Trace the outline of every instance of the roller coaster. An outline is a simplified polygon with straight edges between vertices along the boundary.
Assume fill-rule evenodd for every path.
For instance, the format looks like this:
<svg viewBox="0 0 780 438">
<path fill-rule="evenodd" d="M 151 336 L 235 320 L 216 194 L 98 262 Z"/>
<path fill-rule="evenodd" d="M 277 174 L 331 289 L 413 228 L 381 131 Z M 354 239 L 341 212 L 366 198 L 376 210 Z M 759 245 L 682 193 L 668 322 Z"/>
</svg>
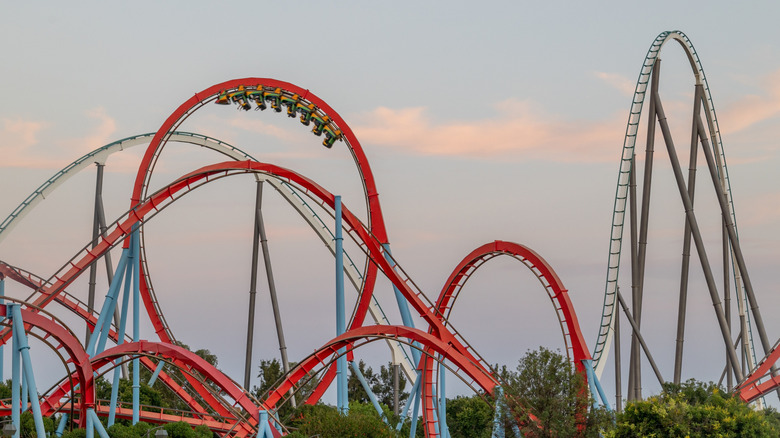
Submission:
<svg viewBox="0 0 780 438">
<path fill-rule="evenodd" d="M 12 399 L 0 401 L 0 415 L 9 417 L 14 436 L 19 436 L 21 412 L 32 411 L 38 436 L 45 436 L 42 418 L 59 413 L 58 436 L 69 426 L 85 427 L 89 436 L 108 437 L 104 423 L 112 425 L 118 418 L 156 423 L 183 421 L 192 426 L 204 425 L 221 436 L 280 437 L 288 432 L 277 412 L 283 404 L 317 403 L 328 388 L 335 387 L 338 410 L 347 412 L 347 367 L 357 374 L 378 413 L 384 412 L 354 362 L 362 347 L 381 340 L 389 348 L 396 373 L 402 373 L 411 384 L 410 397 L 398 413 L 416 429 L 420 417 L 427 437 L 447 437 L 445 375 L 455 375 L 476 392 L 501 398 L 502 378 L 451 323 L 449 314 L 471 276 L 485 263 L 502 255 L 518 260 L 538 279 L 556 312 L 567 356 L 585 376 L 595 403 L 620 411 L 625 387 L 628 401 L 641 399 L 643 354 L 660 384 L 666 382 L 641 329 L 656 131 L 660 129 L 680 195 L 684 224 L 673 382 L 681 382 L 692 244 L 696 252 L 723 341 L 726 355 L 722 380 L 746 402 L 759 403 L 780 384 L 775 367 L 780 349 L 769 341 L 739 242 L 724 149 L 711 93 L 699 57 L 687 36 L 678 30 L 660 33 L 646 54 L 632 99 L 620 163 L 611 227 L 602 317 L 593 352 L 588 349 L 567 289 L 550 264 L 537 252 L 519 243 L 496 241 L 478 246 L 455 267 L 435 300 L 415 283 L 392 254 L 375 180 L 363 147 L 345 120 L 319 96 L 297 85 L 269 78 L 245 78 L 226 81 L 201 90 L 175 109 L 156 132 L 121 139 L 83 155 L 44 182 L 0 223 L 0 243 L 37 206 L 68 179 L 95 164 L 97 169 L 91 239 L 55 272 L 44 278 L 13 264 L 13 254 L 2 254 L 0 262 L 0 341 L 12 343 Z M 183 197 L 202 186 L 242 175 L 252 175 L 256 186 L 251 282 L 248 306 L 244 381 L 240 384 L 202 358 L 179 345 L 163 311 L 154 289 L 143 226 Z M 301 216 L 335 259 L 336 336 L 290 366 L 263 218 L 263 188 L 268 184 Z M 209 104 L 246 110 L 272 110 L 297 119 L 335 153 L 346 147 L 359 173 L 365 205 L 365 220 L 328 189 L 296 171 L 256 159 L 248 153 L 219 139 L 181 130 L 185 120 Z M 688 176 L 683 175 L 659 90 L 661 50 L 670 41 L 678 42 L 691 65 L 694 81 Z M 259 262 L 262 252 L 284 375 L 260 400 L 249 391 Z M 111 155 L 145 144 L 145 151 L 138 167 L 127 211 L 108 224 L 103 204 L 104 166 Z M 716 281 L 694 207 L 698 153 L 702 153 L 712 184 L 712 191 L 721 215 L 722 284 Z M 226 159 L 191 171 L 151 192 L 150 180 L 167 144 L 209 149 Z M 45 392 L 36 387 L 34 360 L 27 338 L 31 336 L 53 351 L 63 364 L 62 379 Z M 141 368 L 151 372 L 150 385 L 159 379 L 189 407 L 178 411 L 140 406 Z M 390 322 L 374 289 L 382 276 L 392 287 L 401 321 Z M 621 311 L 631 330 L 627 386 L 623 384 L 620 331 Z M 109 287 L 100 309 L 95 304 L 97 264 L 105 263 Z M 639 133 L 647 134 L 641 193 L 637 191 L 639 173 L 635 149 Z M 610 399 L 600 384 L 612 352 L 616 394 Z M 132 373 L 132 404 L 118 402 L 119 378 Z M 81 276 L 90 277 L 87 303 L 69 291 Z M 112 383 L 111 400 L 96 399 L 96 380 L 102 376 Z M 345 276 L 357 295 L 350 315 L 345 304 Z M 24 300 L 5 296 L 6 282 L 30 293 Z M 82 340 L 63 318 L 82 320 L 88 332 Z M 302 386 L 316 381 L 315 390 L 302 398 Z M 621 292 L 622 283 L 630 285 L 630 303 Z M 143 317 L 154 333 L 141 335 Z M 629 227 L 628 245 L 623 245 L 625 225 Z M 623 253 L 628 252 L 629 264 L 620 265 Z M 762 354 L 754 346 L 754 332 L 758 337 Z M 732 310 L 736 310 L 738 321 L 733 325 Z M 116 265 L 111 258 L 120 252 Z"/>
</svg>

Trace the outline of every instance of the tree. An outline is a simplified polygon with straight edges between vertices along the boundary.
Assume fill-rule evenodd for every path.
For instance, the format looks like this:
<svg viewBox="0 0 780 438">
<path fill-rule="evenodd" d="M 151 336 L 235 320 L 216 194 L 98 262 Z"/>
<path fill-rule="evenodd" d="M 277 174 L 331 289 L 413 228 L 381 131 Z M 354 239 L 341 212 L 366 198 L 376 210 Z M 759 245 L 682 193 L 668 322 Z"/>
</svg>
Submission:
<svg viewBox="0 0 780 438">
<path fill-rule="evenodd" d="M 568 359 L 559 353 L 540 347 L 539 350 L 529 352 L 519 361 L 516 372 L 505 371 L 507 405 L 511 416 L 519 420 L 521 432 L 525 435 L 544 437 L 598 437 L 599 433 L 610 428 L 612 416 L 603 409 L 592 408 L 592 403 L 584 375 L 576 369 Z M 536 416 L 537 421 L 530 420 L 530 415 Z"/>
<path fill-rule="evenodd" d="M 494 416 L 493 407 L 478 395 L 474 395 L 469 397 L 459 396 L 453 399 L 448 399 L 446 407 L 447 427 L 452 438 L 489 438 L 492 436 L 493 418 Z"/>
<path fill-rule="evenodd" d="M 349 375 L 347 384 L 348 388 L 348 398 L 351 402 L 366 403 L 370 403 L 369 397 L 362 385 L 357 375 L 351 366 L 349 368 Z M 358 361 L 358 368 L 364 379 L 374 393 L 374 387 L 379 386 L 379 381 L 378 376 L 375 375 L 371 367 L 366 366 L 363 360 Z"/>
<path fill-rule="evenodd" d="M 628 403 L 623 412 L 617 416 L 616 429 L 608 436 L 613 438 L 643 436 L 686 437 L 690 438 L 716 436 L 729 437 L 780 437 L 780 429 L 774 410 L 756 411 L 735 396 L 726 392 L 715 384 L 690 380 L 681 385 L 665 384 L 661 394 L 642 401 Z"/>
<path fill-rule="evenodd" d="M 377 386 L 372 388 L 380 403 L 384 404 L 388 406 L 393 406 L 394 396 L 394 368 L 392 362 L 388 362 L 386 366 L 382 365 L 379 372 Z M 406 378 L 399 368 L 399 402 L 402 406 L 410 394 L 404 392 L 407 382 Z"/>
<path fill-rule="evenodd" d="M 257 399 L 262 400 L 266 399 L 269 391 L 281 383 L 284 373 L 281 363 L 276 358 L 269 360 L 261 360 L 258 366 L 259 370 L 258 378 L 260 379 L 259 385 L 253 387 L 252 393 Z M 305 401 L 314 390 L 319 382 L 319 380 L 314 374 L 310 373 L 299 383 L 295 397 L 299 403 Z M 292 411 L 291 403 L 287 403 L 279 408 L 278 415 L 281 418 L 286 418 Z M 289 368 L 294 369 L 297 363 L 292 361 Z"/>
<path fill-rule="evenodd" d="M 377 375 L 370 366 L 366 366 L 362 359 L 358 363 L 358 368 L 380 404 L 388 407 L 392 407 L 394 402 L 394 393 L 393 366 L 392 362 L 388 362 L 386 366 L 382 365 Z M 348 397 L 350 401 L 357 401 L 361 403 L 370 403 L 369 398 L 353 369 L 350 367 L 348 382 Z M 406 379 L 401 372 L 399 375 L 399 403 L 402 404 L 408 398 L 409 394 L 403 392 L 406 386 Z"/>
<path fill-rule="evenodd" d="M 322 404 L 315 405 L 304 405 L 296 411 L 288 425 L 293 432 L 288 436 L 292 438 L 301 438 L 319 435 L 323 437 L 359 437 L 392 438 L 396 437 L 395 431 L 382 421 L 374 409 L 369 406 L 351 408 L 348 416 L 341 415 L 335 407 Z"/>
</svg>

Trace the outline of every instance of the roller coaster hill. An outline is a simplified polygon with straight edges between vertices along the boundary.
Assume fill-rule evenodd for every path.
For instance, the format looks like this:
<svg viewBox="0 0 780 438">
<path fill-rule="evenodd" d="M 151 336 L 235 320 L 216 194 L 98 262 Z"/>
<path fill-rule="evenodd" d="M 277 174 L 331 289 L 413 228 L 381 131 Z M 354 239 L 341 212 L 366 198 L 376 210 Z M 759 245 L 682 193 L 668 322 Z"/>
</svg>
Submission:
<svg viewBox="0 0 780 438">
<path fill-rule="evenodd" d="M 353 370 L 380 416 L 384 412 L 357 364 L 366 345 L 386 347 L 396 376 L 403 375 L 410 385 L 405 404 L 395 401 L 395 412 L 415 429 L 420 421 L 427 437 L 449 437 L 446 421 L 446 377 L 455 376 L 475 392 L 502 400 L 502 379 L 450 322 L 450 313 L 468 280 L 482 265 L 502 255 L 520 261 L 538 280 L 557 316 L 567 357 L 585 377 L 595 406 L 621 411 L 624 400 L 642 399 L 642 364 L 648 364 L 660 384 L 669 370 L 657 363 L 642 330 L 654 321 L 642 321 L 654 152 L 664 144 L 681 202 L 683 243 L 672 382 L 681 383 L 690 270 L 701 270 L 723 344 L 723 382 L 746 402 L 761 406 L 780 383 L 775 366 L 780 350 L 768 337 L 739 241 L 724 148 L 710 90 L 699 57 L 685 33 L 670 30 L 656 37 L 645 56 L 630 106 L 618 174 L 612 218 L 601 322 L 592 350 L 587 344 L 566 286 L 542 255 L 520 243 L 493 241 L 478 246 L 457 264 L 437 295 L 421 290 L 392 254 L 375 180 L 363 147 L 343 117 L 309 89 L 279 80 L 253 77 L 226 81 L 200 90 L 174 110 L 157 131 L 121 139 L 88 152 L 46 180 L 0 223 L 0 244 L 48 196 L 80 171 L 96 168 L 92 238 L 55 272 L 41 276 L 14 264 L 14 254 L 3 254 L 0 263 L 2 345 L 10 344 L 11 399 L 0 402 L 4 435 L 19 437 L 22 411 L 31 411 L 38 436 L 46 436 L 43 418 L 57 418 L 57 437 L 67 428 L 84 427 L 88 436 L 108 437 L 107 429 L 119 419 L 160 424 L 179 422 L 207 428 L 220 436 L 280 437 L 290 433 L 278 413 L 282 405 L 316 404 L 331 387 L 340 413 L 348 412 L 347 372 Z M 250 175 L 255 185 L 253 237 L 243 383 L 239 383 L 178 342 L 157 297 L 171 292 L 153 288 L 153 261 L 148 257 L 144 227 L 194 190 L 242 175 Z M 264 188 L 270 186 L 308 225 L 335 260 L 336 328 L 311 355 L 289 360 L 264 222 Z M 185 130 L 184 121 L 205 108 L 253 112 L 259 118 L 275 112 L 298 120 L 333 155 L 348 150 L 360 179 L 361 204 L 354 211 L 341 197 L 300 172 L 261 160 L 224 141 Z M 690 136 L 675 139 L 670 130 L 660 90 L 661 50 L 670 42 L 678 43 L 690 65 L 694 83 Z M 284 376 L 259 398 L 250 389 L 255 327 L 255 308 L 262 257 Z M 103 195 L 104 170 L 108 157 L 144 145 L 125 214 L 107 218 Z M 211 162 L 152 188 L 151 178 L 168 145 L 212 153 Z M 721 245 L 707 249 L 694 202 L 708 196 L 714 198 L 722 224 Z M 163 384 L 187 409 L 166 409 L 141 405 L 141 375 L 146 385 Z M 61 379 L 45 391 L 35 383 L 42 362 L 34 359 L 44 349 L 61 361 Z M 682 170 L 674 140 L 690 145 L 688 175 Z M 119 402 L 120 379 L 131 380 L 132 403 Z M 397 311 L 380 300 L 380 284 L 390 288 Z M 607 395 L 600 381 L 609 367 L 616 394 Z M 96 396 L 97 382 L 108 382 L 111 397 L 103 401 Z M 637 138 L 644 136 L 643 168 L 637 165 Z M 98 291 L 98 269 L 105 270 L 107 290 Z M 354 289 L 354 307 L 348 309 L 345 289 Z M 6 286 L 21 291 L 24 300 L 6 295 Z M 75 291 L 88 278 L 85 301 Z M 503 424 L 501 409 L 496 409 L 496 424 Z M 703 174 L 695 173 L 700 162 L 707 162 Z M 534 418 L 517 418 L 510 421 L 529 422 Z M 102 304 L 94 297 L 106 293 Z"/>
</svg>

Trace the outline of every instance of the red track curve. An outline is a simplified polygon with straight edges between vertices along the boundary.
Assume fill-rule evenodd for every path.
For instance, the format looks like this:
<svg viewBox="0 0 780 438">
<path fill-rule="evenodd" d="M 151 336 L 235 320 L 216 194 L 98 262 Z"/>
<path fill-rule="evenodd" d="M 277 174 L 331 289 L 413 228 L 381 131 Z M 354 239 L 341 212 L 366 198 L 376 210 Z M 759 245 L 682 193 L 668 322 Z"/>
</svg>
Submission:
<svg viewBox="0 0 780 438">
<path fill-rule="evenodd" d="M 146 195 L 149 179 L 158 158 L 167 141 L 167 137 L 192 113 L 210 101 L 214 100 L 222 91 L 238 89 L 240 87 L 254 87 L 279 88 L 290 93 L 299 95 L 303 101 L 308 101 L 327 114 L 341 131 L 348 147 L 358 167 L 366 198 L 368 213 L 368 227 L 372 234 L 383 244 L 388 243 L 387 234 L 382 214 L 375 182 L 368 160 L 358 140 L 343 118 L 324 101 L 308 90 L 287 82 L 266 78 L 242 78 L 228 81 L 214 85 L 196 94 L 178 107 L 166 120 L 156 133 L 146 151 L 138 170 L 131 199 L 131 208 L 137 205 Z M 172 341 L 168 335 L 164 321 L 155 308 L 154 301 L 147 283 L 147 275 L 141 263 L 141 295 L 153 326 L 160 339 L 166 342 Z M 371 296 L 376 278 L 376 267 L 369 263 L 365 274 L 364 291 Z M 361 326 L 365 318 L 368 306 L 368 300 L 365 305 L 356 309 L 351 327 Z M 125 247 L 130 242 L 126 240 Z"/>
<path fill-rule="evenodd" d="M 241 423 L 245 430 L 238 436 L 245 436 L 256 431 L 259 408 L 235 382 L 226 376 L 215 367 L 196 354 L 178 346 L 166 343 L 143 341 L 137 342 L 125 343 L 107 350 L 92 359 L 92 368 L 98 370 L 118 357 L 125 356 L 140 355 L 138 354 L 161 356 L 172 361 L 177 367 L 195 370 L 215 384 L 222 391 L 235 401 L 238 405 L 248 413 L 250 418 L 246 421 L 250 424 Z"/>
<path fill-rule="evenodd" d="M 487 393 L 492 394 L 497 382 L 490 373 L 482 368 L 468 356 L 460 353 L 453 346 L 431 334 L 418 329 L 402 326 L 371 325 L 352 329 L 330 341 L 296 366 L 282 383 L 270 392 L 265 404 L 270 407 L 274 407 L 285 396 L 295 383 L 306 377 L 318 365 L 324 363 L 335 356 L 341 347 L 351 349 L 355 341 L 370 338 L 405 338 L 425 346 L 427 350 L 441 355 L 462 370 Z"/>
<path fill-rule="evenodd" d="M 495 241 L 480 246 L 467 255 L 456 267 L 445 283 L 436 303 L 436 309 L 441 319 L 446 321 L 462 288 L 473 273 L 488 260 L 500 255 L 506 255 L 516 258 L 529 268 L 537 277 L 545 289 L 556 310 L 567 347 L 571 346 L 573 363 L 580 372 L 584 372 L 583 360 L 590 360 L 591 356 L 581 331 L 575 311 L 564 285 L 550 264 L 536 252 L 524 245 L 511 242 Z M 427 357 L 422 367 L 427 375 L 423 383 L 423 419 L 427 436 L 437 436 L 434 419 L 434 406 L 431 388 L 429 386 L 433 385 L 433 357 L 426 348 Z"/>
<path fill-rule="evenodd" d="M 578 369 L 582 369 L 582 361 L 592 359 L 584 338 L 580 329 L 576 313 L 568 295 L 568 291 L 549 263 L 537 253 L 524 245 L 511 242 L 495 241 L 478 247 L 465 257 L 455 269 L 446 282 L 437 300 L 436 307 L 442 318 L 447 318 L 458 295 L 466 281 L 473 273 L 481 263 L 495 256 L 504 254 L 518 258 L 537 276 L 544 287 L 549 291 L 548 295 L 555 306 L 558 314 L 564 317 L 559 319 L 562 329 L 565 324 L 564 341 L 571 346 L 573 355 L 572 359 Z"/>
</svg>

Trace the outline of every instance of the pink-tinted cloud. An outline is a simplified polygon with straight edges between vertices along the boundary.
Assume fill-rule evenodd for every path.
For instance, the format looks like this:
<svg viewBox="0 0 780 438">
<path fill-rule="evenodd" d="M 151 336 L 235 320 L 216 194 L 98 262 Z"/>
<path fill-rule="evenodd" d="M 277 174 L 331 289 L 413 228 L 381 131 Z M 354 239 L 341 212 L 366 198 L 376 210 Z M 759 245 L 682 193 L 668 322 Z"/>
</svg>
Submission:
<svg viewBox="0 0 780 438">
<path fill-rule="evenodd" d="M 594 76 L 600 79 L 618 91 L 625 96 L 632 96 L 635 90 L 636 82 L 618 74 L 602 72 L 593 72 Z"/>
<path fill-rule="evenodd" d="M 762 89 L 765 93 L 761 95 L 749 95 L 740 99 L 723 110 L 718 109 L 718 115 L 719 123 L 722 132 L 730 134 L 742 131 L 766 120 L 780 116 L 780 69 L 764 77 L 760 82 Z"/>
<path fill-rule="evenodd" d="M 47 168 L 58 168 L 86 153 L 115 140 L 116 122 L 101 108 L 97 108 L 86 113 L 87 118 L 97 120 L 99 124 L 86 135 L 82 137 L 50 139 L 43 135 L 49 126 L 46 122 L 17 119 L 3 119 L 0 128 L 0 151 L 2 158 L 0 165 L 8 167 Z"/>
<path fill-rule="evenodd" d="M 89 110 L 85 114 L 89 120 L 97 121 L 97 126 L 93 127 L 86 135 L 63 140 L 61 145 L 70 151 L 77 151 L 81 153 L 86 153 L 105 145 L 115 140 L 116 125 L 116 121 L 106 113 L 105 108 L 100 107 Z"/>
<path fill-rule="evenodd" d="M 619 115 L 599 121 L 567 120 L 545 114 L 543 110 L 530 101 L 507 100 L 496 105 L 498 116 L 494 118 L 464 121 L 433 122 L 428 116 L 426 107 L 395 109 L 380 107 L 368 113 L 351 118 L 354 131 L 362 143 L 385 146 L 417 155 L 457 156 L 482 159 L 545 160 L 560 162 L 613 162 L 621 146 L 625 120 Z"/>
<path fill-rule="evenodd" d="M 35 165 L 37 160 L 28 155 L 30 148 L 38 144 L 38 137 L 40 133 L 46 126 L 45 122 L 18 119 L 2 119 L 0 127 L 0 165 L 10 167 L 26 167 Z"/>
</svg>

